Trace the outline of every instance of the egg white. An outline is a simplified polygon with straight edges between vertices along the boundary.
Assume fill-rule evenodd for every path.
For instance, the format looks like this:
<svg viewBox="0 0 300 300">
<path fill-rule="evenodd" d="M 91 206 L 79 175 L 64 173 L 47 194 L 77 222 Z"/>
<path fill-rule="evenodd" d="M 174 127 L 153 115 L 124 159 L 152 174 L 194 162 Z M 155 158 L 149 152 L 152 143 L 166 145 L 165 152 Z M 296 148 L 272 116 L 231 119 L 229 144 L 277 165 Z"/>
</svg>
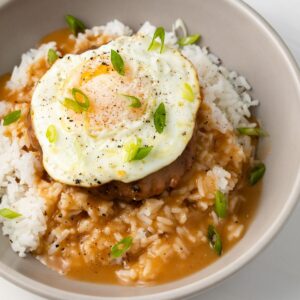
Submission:
<svg viewBox="0 0 300 300">
<path fill-rule="evenodd" d="M 33 125 L 36 136 L 42 148 L 44 167 L 52 178 L 66 184 L 88 187 L 97 186 L 115 180 L 126 182 L 131 182 L 142 178 L 168 165 L 178 158 L 184 150 L 192 136 L 195 124 L 197 111 L 200 104 L 200 94 L 199 83 L 195 69 L 189 61 L 177 50 L 166 47 L 162 54 L 157 50 L 147 51 L 151 40 L 148 36 L 135 35 L 131 37 L 121 37 L 97 49 L 88 51 L 78 55 L 67 55 L 57 61 L 40 80 L 34 91 L 31 104 Z M 79 88 L 89 96 L 91 106 L 87 112 L 81 113 L 76 113 L 61 104 L 65 98 L 72 98 L 71 91 L 73 87 Z M 149 146 L 153 147 L 148 156 L 141 160 L 135 161 L 126 161 L 126 145 L 136 142 L 139 138 L 142 142 L 142 146 Z M 166 126 L 161 134 L 156 131 L 153 120 L 154 112 L 160 103 L 164 103 L 166 110 Z M 111 49 L 118 51 L 125 63 L 125 75 L 122 76 L 112 69 L 110 58 Z M 188 101 L 182 97 L 184 83 L 188 83 L 192 88 L 194 95 L 194 101 Z M 138 96 L 142 103 L 142 108 L 134 108 L 129 107 L 130 102 L 123 94 Z M 57 140 L 53 143 L 49 142 L 46 136 L 47 127 L 54 125 L 57 132 Z"/>
</svg>

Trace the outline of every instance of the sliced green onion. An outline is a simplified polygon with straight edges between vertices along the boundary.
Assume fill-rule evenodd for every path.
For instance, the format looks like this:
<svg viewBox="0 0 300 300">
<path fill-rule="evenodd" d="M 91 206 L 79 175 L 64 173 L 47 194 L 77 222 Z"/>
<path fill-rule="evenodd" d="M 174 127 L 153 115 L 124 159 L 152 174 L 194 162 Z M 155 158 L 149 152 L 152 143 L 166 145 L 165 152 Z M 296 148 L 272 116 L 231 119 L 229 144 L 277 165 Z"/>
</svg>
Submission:
<svg viewBox="0 0 300 300">
<path fill-rule="evenodd" d="M 228 211 L 228 201 L 226 195 L 220 191 L 217 191 L 215 197 L 215 204 L 214 208 L 216 213 L 219 218 L 226 218 Z"/>
<path fill-rule="evenodd" d="M 156 110 L 154 114 L 154 123 L 156 130 L 158 133 L 162 133 L 166 124 L 166 112 L 164 103 L 160 103 L 160 104 Z"/>
<path fill-rule="evenodd" d="M 126 157 L 126 161 L 128 162 L 132 161 L 141 145 L 142 141 L 140 138 L 137 138 L 137 142 L 136 143 L 132 142 L 127 144 L 125 144 Z"/>
<path fill-rule="evenodd" d="M 137 160 L 141 160 L 147 156 L 149 154 L 153 147 L 151 146 L 147 146 L 141 147 L 142 141 L 140 138 L 137 138 L 137 142 L 135 143 L 130 143 L 126 145 L 125 146 L 125 151 L 127 152 L 126 161 L 129 162 Z"/>
<path fill-rule="evenodd" d="M 11 211 L 13 210 L 6 208 L 2 208 L 4 209 L 0 209 L 0 216 L 5 218 L 8 219 L 14 219 L 22 216 L 22 215 L 14 211 Z"/>
<path fill-rule="evenodd" d="M 80 89 L 76 88 L 72 88 L 72 94 L 74 99 L 78 104 L 84 111 L 87 111 L 90 105 L 90 103 L 89 99 Z"/>
<path fill-rule="evenodd" d="M 184 37 L 183 37 L 178 40 L 178 44 L 182 47 L 188 45 L 194 44 L 195 43 L 200 39 L 200 35 L 198 34 L 193 35 Z"/>
<path fill-rule="evenodd" d="M 237 130 L 240 135 L 253 136 L 265 137 L 268 136 L 268 133 L 262 129 L 257 127 L 253 128 L 241 127 L 242 128 L 237 128 Z"/>
<path fill-rule="evenodd" d="M 120 257 L 128 251 L 131 247 L 133 242 L 133 238 L 129 236 L 124 238 L 119 242 L 112 247 L 111 250 L 111 254 L 112 258 L 118 258 Z"/>
<path fill-rule="evenodd" d="M 213 225 L 209 225 L 208 228 L 207 237 L 209 241 L 211 248 L 214 249 L 216 253 L 220 256 L 222 253 L 222 241 L 220 235 L 216 229 Z"/>
<path fill-rule="evenodd" d="M 70 29 L 75 36 L 79 35 L 77 34 L 85 31 L 86 27 L 83 22 L 71 15 L 67 15 L 66 14 L 65 19 Z"/>
<path fill-rule="evenodd" d="M 145 158 L 150 153 L 153 148 L 153 146 L 146 146 L 142 147 L 138 148 L 138 149 L 133 159 L 131 160 L 141 160 Z"/>
<path fill-rule="evenodd" d="M 54 49 L 49 49 L 48 52 L 47 59 L 49 64 L 52 65 L 58 58 L 59 57 L 57 53 Z"/>
<path fill-rule="evenodd" d="M 182 96 L 183 98 L 184 99 L 190 102 L 193 102 L 195 97 L 192 87 L 187 83 L 184 83 L 183 86 Z"/>
<path fill-rule="evenodd" d="M 113 67 L 119 74 L 123 76 L 125 75 L 125 71 L 124 62 L 122 58 L 118 52 L 114 50 L 111 50 L 111 62 L 113 66 Z"/>
<path fill-rule="evenodd" d="M 47 129 L 46 134 L 46 136 L 49 142 L 51 143 L 55 143 L 57 140 L 57 131 L 55 126 L 54 125 L 50 125 Z"/>
<path fill-rule="evenodd" d="M 15 111 L 14 111 L 10 113 L 3 118 L 4 122 L 3 123 L 4 126 L 7 126 L 17 121 L 21 116 L 21 110 L 17 110 Z"/>
<path fill-rule="evenodd" d="M 187 36 L 187 30 L 185 25 L 182 19 L 178 18 L 172 26 L 172 30 L 177 37 L 181 36 L 183 37 Z"/>
<path fill-rule="evenodd" d="M 66 97 L 62 103 L 62 105 L 66 107 L 68 109 L 70 109 L 77 113 L 81 113 L 83 110 L 83 108 L 75 101 L 71 99 L 67 98 Z"/>
<path fill-rule="evenodd" d="M 261 180 L 265 173 L 266 169 L 265 165 L 263 163 L 259 163 L 259 164 L 252 168 L 249 175 L 249 182 L 252 186 L 256 184 L 259 180 Z"/>
<path fill-rule="evenodd" d="M 130 103 L 129 107 L 136 108 L 140 108 L 142 106 L 141 102 L 137 97 L 129 95 L 123 94 L 122 95 L 131 101 L 131 105 Z"/>
<path fill-rule="evenodd" d="M 160 40 L 161 44 L 160 49 L 160 53 L 162 53 L 164 48 L 165 35 L 165 31 L 163 27 L 158 27 L 155 32 L 153 36 L 152 40 L 148 48 L 148 51 L 154 50 L 156 48 L 155 41 L 158 37 Z"/>
</svg>

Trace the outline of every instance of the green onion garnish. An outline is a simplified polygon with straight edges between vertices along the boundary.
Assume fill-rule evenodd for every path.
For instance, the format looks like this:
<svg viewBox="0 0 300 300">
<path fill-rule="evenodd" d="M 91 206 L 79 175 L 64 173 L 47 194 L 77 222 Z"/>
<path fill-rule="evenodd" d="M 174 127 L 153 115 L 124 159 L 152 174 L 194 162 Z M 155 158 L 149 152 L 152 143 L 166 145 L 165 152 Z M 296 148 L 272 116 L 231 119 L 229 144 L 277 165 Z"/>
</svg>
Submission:
<svg viewBox="0 0 300 300">
<path fill-rule="evenodd" d="M 47 59 L 49 64 L 52 65 L 58 58 L 59 57 L 57 53 L 54 49 L 49 49 L 48 52 L 48 59 Z"/>
<path fill-rule="evenodd" d="M 129 95 L 123 94 L 122 95 L 131 101 L 131 105 L 130 103 L 129 107 L 136 108 L 140 108 L 142 106 L 141 102 L 137 97 Z"/>
<path fill-rule="evenodd" d="M 240 135 L 253 136 L 265 137 L 268 136 L 268 133 L 262 129 L 257 127 L 253 128 L 241 127 L 242 128 L 237 128 L 237 130 Z"/>
<path fill-rule="evenodd" d="M 260 180 L 261 180 L 265 173 L 266 169 L 265 165 L 262 163 L 260 163 L 251 169 L 249 176 L 249 181 L 250 185 L 254 185 Z"/>
<path fill-rule="evenodd" d="M 194 44 L 195 43 L 200 39 L 200 35 L 198 34 L 194 34 L 196 35 L 186 36 L 188 37 L 183 37 L 178 40 L 178 44 L 182 47 L 188 45 Z"/>
<path fill-rule="evenodd" d="M 81 113 L 83 110 L 83 108 L 75 101 L 71 99 L 67 98 L 66 97 L 62 103 L 62 105 L 66 107 L 68 109 L 70 109 L 77 113 Z"/>
<path fill-rule="evenodd" d="M 124 238 L 119 242 L 112 247 L 111 250 L 111 254 L 112 258 L 118 258 L 120 257 L 128 251 L 132 245 L 133 241 L 133 238 L 129 236 Z"/>
<path fill-rule="evenodd" d="M 14 211 L 11 211 L 13 210 L 6 208 L 2 208 L 4 209 L 0 209 L 0 216 L 5 218 L 8 219 L 14 219 L 22 216 L 22 215 Z"/>
<path fill-rule="evenodd" d="M 213 248 L 218 255 L 220 256 L 222 253 L 222 241 L 220 235 L 216 229 L 213 225 L 209 225 L 208 228 L 207 237 L 209 241 L 211 248 Z"/>
<path fill-rule="evenodd" d="M 72 94 L 74 99 L 82 109 L 82 110 L 87 111 L 90 105 L 90 103 L 89 99 L 80 89 L 76 88 L 72 88 Z"/>
<path fill-rule="evenodd" d="M 132 160 L 141 160 L 145 158 L 150 152 L 153 148 L 153 146 L 146 146 L 142 147 L 138 148 L 138 149 L 135 155 Z"/>
<path fill-rule="evenodd" d="M 226 195 L 220 191 L 217 191 L 215 197 L 215 204 L 214 208 L 216 213 L 218 217 L 222 218 L 226 218 L 228 210 L 228 201 Z"/>
<path fill-rule="evenodd" d="M 122 58 L 118 52 L 114 50 L 111 50 L 111 62 L 113 66 L 113 67 L 119 74 L 123 76 L 125 75 L 125 71 L 124 62 Z"/>
<path fill-rule="evenodd" d="M 4 126 L 7 126 L 17 121 L 21 116 L 21 110 L 17 110 L 15 111 L 14 111 L 10 113 L 3 118 L 4 122 L 3 123 Z"/>
<path fill-rule="evenodd" d="M 192 87 L 187 83 L 184 83 L 183 86 L 182 96 L 183 98 L 184 99 L 190 102 L 193 102 L 195 97 Z"/>
<path fill-rule="evenodd" d="M 129 162 L 136 160 L 140 160 L 144 158 L 149 154 L 153 147 L 151 146 L 147 146 L 141 147 L 142 141 L 140 138 L 137 138 L 137 142 L 135 143 L 130 143 L 126 145 L 125 146 L 125 151 L 127 152 L 126 161 Z"/>
<path fill-rule="evenodd" d="M 47 129 L 46 134 L 46 136 L 49 142 L 51 143 L 55 143 L 57 139 L 57 131 L 55 126 L 54 125 L 50 125 Z"/>
<path fill-rule="evenodd" d="M 154 123 L 156 130 L 158 133 L 162 133 L 166 124 L 166 112 L 164 103 L 160 103 L 160 104 L 156 110 L 154 114 Z"/>
<path fill-rule="evenodd" d="M 128 162 L 132 161 L 136 154 L 138 150 L 141 145 L 142 141 L 140 138 L 137 138 L 137 142 L 136 143 L 132 142 L 127 144 L 125 144 L 126 157 L 126 161 Z"/>
<path fill-rule="evenodd" d="M 86 28 L 86 27 L 83 22 L 71 15 L 67 15 L 66 14 L 65 19 L 70 29 L 75 36 L 77 36 L 79 32 L 84 32 Z"/>
<path fill-rule="evenodd" d="M 158 27 L 155 32 L 153 36 L 152 40 L 148 48 L 148 51 L 154 50 L 155 46 L 155 41 L 158 37 L 160 39 L 161 43 L 160 49 L 160 53 L 162 53 L 164 48 L 165 35 L 165 31 L 163 27 Z"/>
</svg>

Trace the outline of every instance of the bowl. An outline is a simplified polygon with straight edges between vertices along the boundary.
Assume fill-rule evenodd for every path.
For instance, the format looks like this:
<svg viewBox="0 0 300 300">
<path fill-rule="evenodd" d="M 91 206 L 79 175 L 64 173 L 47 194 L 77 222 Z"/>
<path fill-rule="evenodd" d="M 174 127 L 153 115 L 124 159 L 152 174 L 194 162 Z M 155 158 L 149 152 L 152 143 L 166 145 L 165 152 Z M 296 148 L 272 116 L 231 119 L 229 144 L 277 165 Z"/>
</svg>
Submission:
<svg viewBox="0 0 300 300">
<path fill-rule="evenodd" d="M 262 102 L 256 114 L 270 134 L 270 138 L 264 140 L 259 148 L 260 156 L 264 155 L 267 168 L 261 200 L 255 217 L 243 239 L 230 251 L 215 263 L 200 271 L 175 282 L 151 287 L 130 287 L 103 285 L 72 281 L 48 269 L 30 256 L 24 259 L 18 257 L 10 248 L 7 238 L 0 235 L 0 275 L 22 287 L 50 299 L 78 299 L 82 300 L 119 298 L 124 299 L 180 299 L 200 292 L 234 273 L 258 254 L 270 241 L 283 225 L 296 203 L 300 188 L 300 146 L 298 121 L 300 114 L 300 78 L 296 63 L 282 41 L 268 24 L 248 6 L 237 0 L 119 0 L 103 1 L 99 0 L 40 0 L 2 1 L 0 12 L 1 61 L 0 66 L 0 74 L 11 70 L 13 66 L 19 62 L 20 55 L 35 44 L 46 33 L 65 26 L 63 16 L 68 13 L 80 17 L 86 24 L 93 25 L 105 24 L 109 20 L 116 18 L 135 29 L 146 20 L 169 29 L 176 18 L 181 17 L 186 23 L 191 32 L 200 32 L 203 36 L 202 44 L 209 45 L 212 52 L 219 56 L 227 68 L 237 70 L 247 78 L 253 87 L 253 96 L 258 98 Z"/>
</svg>

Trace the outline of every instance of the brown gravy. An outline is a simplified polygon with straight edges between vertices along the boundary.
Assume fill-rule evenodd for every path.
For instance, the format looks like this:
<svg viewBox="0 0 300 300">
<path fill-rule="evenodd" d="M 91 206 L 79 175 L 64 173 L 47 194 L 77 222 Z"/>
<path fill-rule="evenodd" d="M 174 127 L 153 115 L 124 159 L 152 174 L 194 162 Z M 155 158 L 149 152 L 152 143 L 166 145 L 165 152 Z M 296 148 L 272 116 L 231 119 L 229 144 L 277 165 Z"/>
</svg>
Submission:
<svg viewBox="0 0 300 300">
<path fill-rule="evenodd" d="M 166 264 L 155 281 L 149 284 L 161 284 L 182 278 L 192 274 L 208 266 L 219 258 L 213 250 L 206 244 L 200 244 L 191 251 L 189 256 L 184 260 L 174 258 Z M 77 280 L 100 283 L 118 284 L 121 282 L 116 278 L 115 271 L 119 268 L 112 266 L 91 266 L 87 265 L 83 262 L 78 261 L 77 263 L 78 267 L 71 270 L 67 275 L 69 277 Z M 244 233 L 246 232 L 254 217 L 258 206 L 262 188 L 262 182 L 253 187 L 245 187 L 240 193 L 245 197 L 246 201 L 241 203 L 237 213 L 239 220 L 245 227 Z M 227 253 L 240 240 L 229 241 L 225 238 L 222 239 L 223 247 L 223 255 Z M 189 221 L 189 227 L 195 227 L 199 221 L 199 216 L 197 213 L 194 219 Z M 222 230 L 225 226 L 221 226 L 217 228 L 222 236 Z M 228 220 L 222 224 L 226 225 Z"/>
</svg>

